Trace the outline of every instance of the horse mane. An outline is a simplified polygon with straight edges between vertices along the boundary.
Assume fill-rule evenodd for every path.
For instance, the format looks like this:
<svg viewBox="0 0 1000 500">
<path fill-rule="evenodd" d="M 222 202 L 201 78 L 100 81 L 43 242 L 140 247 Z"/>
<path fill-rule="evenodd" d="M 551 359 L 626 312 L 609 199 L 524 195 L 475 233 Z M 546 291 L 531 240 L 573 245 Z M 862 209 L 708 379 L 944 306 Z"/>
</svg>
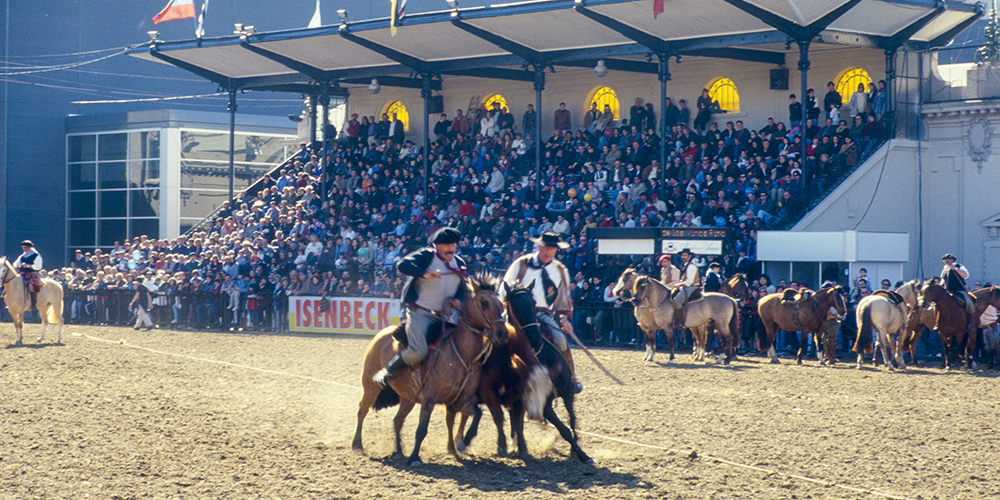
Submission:
<svg viewBox="0 0 1000 500">
<path fill-rule="evenodd" d="M 500 281 L 497 277 L 490 273 L 484 272 L 477 272 L 472 278 L 475 287 L 481 290 L 495 293 L 499 293 Z"/>
<path fill-rule="evenodd" d="M 508 290 L 508 294 L 512 295 L 518 292 L 531 292 L 531 289 L 525 284 L 520 281 L 517 281 L 513 284 L 507 283 Z"/>
</svg>

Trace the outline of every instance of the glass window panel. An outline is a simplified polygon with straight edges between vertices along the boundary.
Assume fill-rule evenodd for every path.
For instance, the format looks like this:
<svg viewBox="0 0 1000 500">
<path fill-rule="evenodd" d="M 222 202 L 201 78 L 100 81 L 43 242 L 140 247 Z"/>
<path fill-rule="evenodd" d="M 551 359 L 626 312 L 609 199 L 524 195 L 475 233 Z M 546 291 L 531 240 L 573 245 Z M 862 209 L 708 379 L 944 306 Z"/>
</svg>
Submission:
<svg viewBox="0 0 1000 500">
<path fill-rule="evenodd" d="M 212 189 L 229 191 L 229 168 L 228 163 L 224 163 L 190 160 L 183 160 L 181 164 L 181 189 Z M 271 165 L 258 164 L 236 163 L 235 170 L 234 189 L 237 193 L 247 187 L 273 168 Z"/>
<path fill-rule="evenodd" d="M 92 163 L 86 163 L 84 164 L 75 164 L 69 165 L 69 190 L 76 190 L 95 189 L 96 185 L 96 165 Z"/>
<path fill-rule="evenodd" d="M 127 187 L 126 178 L 126 162 L 114 162 L 112 163 L 102 163 L 98 164 L 98 181 L 101 189 L 122 189 Z"/>
<path fill-rule="evenodd" d="M 98 136 L 98 161 L 104 161 L 126 160 L 127 156 L 127 150 L 128 136 L 124 133 L 118 134 L 103 134 Z"/>
<path fill-rule="evenodd" d="M 130 217 L 159 217 L 160 213 L 160 208 L 159 204 L 160 194 L 160 190 L 129 190 L 130 206 Z"/>
<path fill-rule="evenodd" d="M 69 218 L 92 218 L 96 217 L 96 192 L 71 192 L 69 198 Z"/>
<path fill-rule="evenodd" d="M 620 104 L 615 91 L 609 87 L 598 87 L 592 91 L 586 107 L 587 111 L 591 109 L 592 105 L 596 104 L 598 111 L 603 113 L 605 105 L 609 106 L 615 120 L 620 120 Z"/>
<path fill-rule="evenodd" d="M 160 164 L 159 160 L 148 160 L 146 161 L 137 161 L 129 162 L 128 181 L 129 188 L 136 188 L 159 187 L 160 183 Z"/>
<path fill-rule="evenodd" d="M 709 95 L 712 100 L 718 103 L 720 108 L 726 112 L 735 113 L 740 111 L 740 104 L 738 90 L 732 80 L 725 78 L 718 78 L 711 86 L 709 90 Z"/>
<path fill-rule="evenodd" d="M 69 221 L 70 229 L 69 247 L 91 247 L 95 245 L 96 239 L 96 220 L 73 220 Z"/>
<path fill-rule="evenodd" d="M 129 223 L 130 231 L 130 238 L 133 238 L 137 236 L 146 236 L 150 238 L 157 239 L 159 238 L 159 219 L 130 219 Z"/>
<path fill-rule="evenodd" d="M 229 133 L 214 133 L 181 131 L 181 140 L 182 146 L 181 159 L 210 160 L 228 166 L 229 158 Z M 234 158 L 236 162 L 243 162 L 264 163 L 276 165 L 285 159 L 284 143 L 286 138 L 278 137 L 237 134 L 234 140 Z"/>
<path fill-rule="evenodd" d="M 83 136 L 70 136 L 68 139 L 69 146 L 68 157 L 68 162 L 95 161 L 96 157 L 96 135 L 85 135 Z"/>
<path fill-rule="evenodd" d="M 197 191 L 195 190 L 181 190 L 181 206 L 180 217 L 204 218 L 223 203 L 228 200 L 228 192 Z"/>
<path fill-rule="evenodd" d="M 188 231 L 193 227 L 198 224 L 199 221 L 194 219 L 190 219 L 186 220 L 181 220 L 179 230 L 180 234 L 184 234 Z"/>
<path fill-rule="evenodd" d="M 121 190 L 117 191 L 103 191 L 99 192 L 99 204 L 100 208 L 99 213 L 99 218 L 123 217 L 127 217 L 127 191 Z"/>
<path fill-rule="evenodd" d="M 147 131 L 145 132 L 134 132 L 129 134 L 129 148 L 128 159 L 157 159 L 160 155 L 159 149 L 160 145 L 160 131 Z"/>
<path fill-rule="evenodd" d="M 99 246 L 109 247 L 114 245 L 117 242 L 123 241 L 126 237 L 126 225 L 127 221 L 124 219 L 107 219 L 99 221 L 100 234 L 99 235 Z"/>
</svg>

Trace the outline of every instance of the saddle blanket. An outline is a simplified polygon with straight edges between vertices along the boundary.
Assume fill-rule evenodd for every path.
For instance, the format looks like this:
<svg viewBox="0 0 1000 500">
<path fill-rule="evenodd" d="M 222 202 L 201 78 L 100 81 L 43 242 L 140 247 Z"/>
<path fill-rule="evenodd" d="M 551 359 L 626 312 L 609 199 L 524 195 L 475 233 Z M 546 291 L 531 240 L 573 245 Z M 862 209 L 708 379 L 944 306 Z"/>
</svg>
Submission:
<svg viewBox="0 0 1000 500">
<path fill-rule="evenodd" d="M 41 289 L 41 282 L 39 277 L 37 273 L 30 273 L 26 272 L 21 274 L 27 284 L 28 288 L 31 293 L 38 293 Z"/>
</svg>

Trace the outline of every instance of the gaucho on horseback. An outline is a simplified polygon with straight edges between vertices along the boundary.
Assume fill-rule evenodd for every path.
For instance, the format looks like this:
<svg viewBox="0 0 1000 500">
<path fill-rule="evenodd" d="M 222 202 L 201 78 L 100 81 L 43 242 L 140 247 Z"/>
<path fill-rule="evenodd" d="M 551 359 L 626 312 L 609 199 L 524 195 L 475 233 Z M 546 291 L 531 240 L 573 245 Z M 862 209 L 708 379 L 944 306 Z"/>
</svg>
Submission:
<svg viewBox="0 0 1000 500">
<path fill-rule="evenodd" d="M 29 240 L 25 240 L 21 243 L 23 254 L 14 261 L 13 265 L 18 271 L 23 281 L 25 288 L 30 294 L 31 305 L 29 310 L 36 310 L 37 293 L 41 290 L 41 280 L 39 274 L 42 268 L 43 260 L 39 253 L 35 249 L 33 243 Z"/>
<path fill-rule="evenodd" d="M 374 375 L 373 381 L 384 389 L 388 388 L 390 379 L 406 366 L 416 367 L 428 355 L 427 333 L 432 324 L 444 319 L 446 306 L 450 305 L 453 311 L 458 311 L 467 291 L 462 281 L 466 276 L 466 262 L 455 254 L 462 234 L 454 228 L 446 227 L 438 230 L 429 239 L 430 246 L 418 250 L 405 256 L 396 266 L 399 272 L 409 276 L 402 290 L 402 304 L 404 308 L 405 330 L 408 342 L 407 348 L 392 358 L 387 366 Z"/>
<path fill-rule="evenodd" d="M 944 266 L 940 277 L 946 290 L 954 295 L 959 297 L 964 302 L 964 306 L 968 315 L 967 329 L 970 333 L 976 331 L 976 306 L 970 295 L 965 280 L 969 275 L 968 270 L 960 264 L 956 263 L 957 258 L 953 254 L 947 253 L 941 258 L 944 262 Z"/>
</svg>

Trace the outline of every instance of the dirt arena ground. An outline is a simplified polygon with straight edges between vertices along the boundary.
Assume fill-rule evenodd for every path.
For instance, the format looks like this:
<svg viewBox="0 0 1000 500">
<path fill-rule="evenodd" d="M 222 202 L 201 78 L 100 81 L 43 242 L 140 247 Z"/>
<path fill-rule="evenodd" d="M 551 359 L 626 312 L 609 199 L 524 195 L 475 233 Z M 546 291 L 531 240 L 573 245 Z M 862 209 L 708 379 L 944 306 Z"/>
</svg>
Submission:
<svg viewBox="0 0 1000 500">
<path fill-rule="evenodd" d="M 568 448 L 552 426 L 526 424 L 531 463 L 496 456 L 494 424 L 486 418 L 469 455 L 456 458 L 445 454 L 444 409 L 437 409 L 421 453 L 426 464 L 413 470 L 390 458 L 392 409 L 368 415 L 364 439 L 367 455 L 356 455 L 349 450 L 360 392 L 358 378 L 366 339 L 305 336 L 159 331 L 145 332 L 103 327 L 68 327 L 63 345 L 34 345 L 0 350 L 0 499 L 59 498 L 207 498 L 211 499 L 462 498 L 874 499 L 980 499 L 1000 497 L 998 414 L 998 375 L 987 372 L 944 372 L 939 368 L 912 369 L 904 373 L 820 367 L 814 359 L 803 366 L 766 364 L 763 358 L 743 359 L 728 367 L 692 364 L 687 354 L 670 366 L 641 362 L 641 351 L 596 350 L 594 355 L 625 383 L 617 386 L 579 353 L 577 364 L 586 389 L 579 399 L 581 446 L 597 460 L 593 467 L 567 461 Z M 417 414 L 413 412 L 404 431 L 404 449 L 411 447 Z M 11 325 L 0 325 L 4 343 L 13 341 Z M 27 338 L 34 340 L 40 326 L 29 324 Z"/>
</svg>

